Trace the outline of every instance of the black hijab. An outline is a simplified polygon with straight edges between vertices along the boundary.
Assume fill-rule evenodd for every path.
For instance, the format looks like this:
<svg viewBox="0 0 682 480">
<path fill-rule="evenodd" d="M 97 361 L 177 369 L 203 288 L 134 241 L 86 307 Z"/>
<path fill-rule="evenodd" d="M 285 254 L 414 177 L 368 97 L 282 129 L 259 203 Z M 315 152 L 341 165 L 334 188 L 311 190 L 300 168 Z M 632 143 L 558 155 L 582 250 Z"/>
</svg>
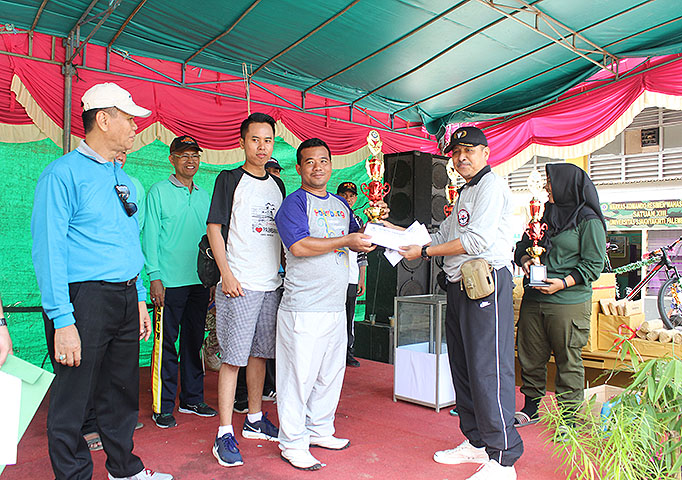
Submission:
<svg viewBox="0 0 682 480">
<path fill-rule="evenodd" d="M 543 220 L 549 227 L 545 238 L 549 240 L 561 232 L 575 227 L 584 220 L 598 218 L 606 231 L 605 219 L 601 211 L 597 190 L 586 172 L 577 166 L 569 163 L 553 163 L 545 166 L 547 176 L 551 186 L 554 203 L 546 202 Z"/>
</svg>

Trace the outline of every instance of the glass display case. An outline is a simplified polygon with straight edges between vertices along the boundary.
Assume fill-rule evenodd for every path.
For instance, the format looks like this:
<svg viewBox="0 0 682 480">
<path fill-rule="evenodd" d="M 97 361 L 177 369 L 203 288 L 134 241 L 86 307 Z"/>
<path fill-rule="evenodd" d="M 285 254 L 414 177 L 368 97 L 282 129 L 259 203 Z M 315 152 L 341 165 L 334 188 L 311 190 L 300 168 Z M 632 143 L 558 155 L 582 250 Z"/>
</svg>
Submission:
<svg viewBox="0 0 682 480">
<path fill-rule="evenodd" d="M 402 296 L 396 297 L 394 303 L 395 317 L 394 340 L 395 349 L 394 364 L 394 401 L 403 400 L 434 408 L 438 412 L 441 408 L 453 405 L 455 401 L 455 393 L 451 377 L 445 334 L 446 295 L 430 294 L 428 295 Z"/>
</svg>

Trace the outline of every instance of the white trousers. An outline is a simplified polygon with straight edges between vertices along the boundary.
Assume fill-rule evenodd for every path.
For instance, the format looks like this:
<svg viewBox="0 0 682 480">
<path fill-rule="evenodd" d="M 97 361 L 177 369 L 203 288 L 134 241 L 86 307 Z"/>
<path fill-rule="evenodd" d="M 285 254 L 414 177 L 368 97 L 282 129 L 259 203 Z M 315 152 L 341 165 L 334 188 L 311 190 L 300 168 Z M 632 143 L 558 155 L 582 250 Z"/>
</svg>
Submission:
<svg viewBox="0 0 682 480">
<path fill-rule="evenodd" d="M 276 361 L 276 383 L 280 449 L 308 449 L 310 437 L 325 437 L 335 434 L 334 417 L 340 396 L 345 370 L 347 336 L 345 311 L 333 312 L 289 312 L 279 309 L 277 321 Z"/>
</svg>

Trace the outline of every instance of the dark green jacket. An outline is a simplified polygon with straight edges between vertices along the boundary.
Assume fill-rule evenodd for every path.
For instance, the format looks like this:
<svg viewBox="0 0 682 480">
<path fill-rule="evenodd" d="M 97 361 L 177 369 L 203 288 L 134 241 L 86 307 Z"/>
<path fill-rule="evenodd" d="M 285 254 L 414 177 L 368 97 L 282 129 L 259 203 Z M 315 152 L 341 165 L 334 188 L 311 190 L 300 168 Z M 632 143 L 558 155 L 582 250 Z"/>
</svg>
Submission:
<svg viewBox="0 0 682 480">
<path fill-rule="evenodd" d="M 551 239 L 552 247 L 540 257 L 541 263 L 547 266 L 547 278 L 564 278 L 570 274 L 576 280 L 576 285 L 559 291 L 551 295 L 543 294 L 529 286 L 525 290 L 524 297 L 535 301 L 560 304 L 576 304 L 591 300 L 592 292 L 591 283 L 599 277 L 604 267 L 606 251 L 606 235 L 601 221 L 597 218 L 582 221 L 576 228 L 563 231 Z M 526 248 L 532 244 L 526 234 L 517 244 L 515 254 L 515 261 L 519 266 L 522 255 L 526 255 Z M 528 283 L 526 278 L 523 283 Z"/>
</svg>

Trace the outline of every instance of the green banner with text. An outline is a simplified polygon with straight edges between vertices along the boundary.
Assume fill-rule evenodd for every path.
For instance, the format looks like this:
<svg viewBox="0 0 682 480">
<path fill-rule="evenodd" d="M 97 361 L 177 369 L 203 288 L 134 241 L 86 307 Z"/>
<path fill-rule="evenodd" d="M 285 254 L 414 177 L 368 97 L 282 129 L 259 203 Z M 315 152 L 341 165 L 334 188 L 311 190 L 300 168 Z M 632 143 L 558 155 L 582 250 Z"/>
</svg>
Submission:
<svg viewBox="0 0 682 480">
<path fill-rule="evenodd" d="M 630 228 L 640 228 L 661 227 L 682 228 L 682 200 L 663 200 L 659 201 L 629 202 L 607 202 L 601 203 L 601 210 L 605 217 L 609 229 Z"/>
</svg>

